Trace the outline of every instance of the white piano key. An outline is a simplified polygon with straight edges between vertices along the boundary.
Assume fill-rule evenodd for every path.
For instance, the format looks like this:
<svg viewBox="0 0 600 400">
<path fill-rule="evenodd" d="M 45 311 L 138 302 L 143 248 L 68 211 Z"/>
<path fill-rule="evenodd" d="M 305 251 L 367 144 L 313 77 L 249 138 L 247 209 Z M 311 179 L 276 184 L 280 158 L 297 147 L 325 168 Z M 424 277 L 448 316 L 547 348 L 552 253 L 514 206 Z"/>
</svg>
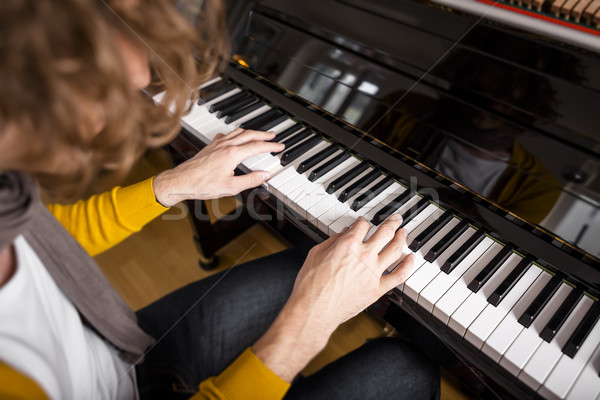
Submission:
<svg viewBox="0 0 600 400">
<path fill-rule="evenodd" d="M 211 129 L 203 130 L 202 134 L 208 141 L 212 142 L 217 135 L 217 134 L 221 134 L 225 135 L 231 132 L 228 126 L 221 122 L 217 125 L 213 126 Z"/>
<path fill-rule="evenodd" d="M 260 153 L 262 154 L 257 154 L 247 159 L 242 162 L 242 165 L 249 169 L 253 169 L 254 165 L 255 165 L 271 157 L 275 158 L 279 158 L 274 156 L 273 156 L 269 153 Z M 299 144 L 307 140 L 309 140 L 315 137 L 317 135 L 311 134 L 305 137 Z"/>
<path fill-rule="evenodd" d="M 521 297 L 525 294 L 543 270 L 532 264 L 519 280 L 497 306 L 487 303 L 487 296 L 486 299 L 486 304 L 484 309 L 468 328 L 464 337 L 477 348 L 480 349 L 489 336 L 502 321 Z M 515 255 L 519 262 L 523 259 Z M 497 283 L 492 290 L 499 285 Z"/>
<path fill-rule="evenodd" d="M 312 207 L 323 198 L 328 195 L 325 190 L 328 183 L 349 169 L 358 164 L 358 160 L 353 157 L 350 157 L 327 173 L 317 179 L 310 185 L 307 184 L 308 188 L 304 187 L 298 188 L 303 191 L 299 195 L 298 193 L 290 194 L 291 198 L 298 199 L 295 203 L 294 209 L 305 218 L 307 218 L 307 210 Z M 341 151 L 325 161 L 325 162 L 342 153 Z"/>
<path fill-rule="evenodd" d="M 575 381 L 566 397 L 569 400 L 600 399 L 600 378 L 599 374 L 600 370 L 600 343 L 595 350 L 587 364 L 584 366 L 583 370 Z"/>
<path fill-rule="evenodd" d="M 286 129 L 289 128 L 297 123 L 297 122 L 289 118 L 272 128 L 267 131 L 269 132 L 273 132 L 277 134 L 280 133 Z"/>
<path fill-rule="evenodd" d="M 271 107 L 267 105 L 265 105 L 251 112 L 235 121 L 231 122 L 232 123 L 227 124 L 231 129 L 232 130 L 239 128 L 243 123 L 252 119 L 267 112 L 271 109 Z"/>
<path fill-rule="evenodd" d="M 574 385 L 577 378 L 589 361 L 594 351 L 599 344 L 600 334 L 600 322 L 597 321 L 586 339 L 573 358 L 571 358 L 565 354 L 562 354 L 558 362 L 546 379 L 543 385 L 539 388 L 538 393 L 543 397 L 549 399 L 560 399 L 565 398 L 571 387 Z"/>
<path fill-rule="evenodd" d="M 288 165 L 280 172 L 275 176 L 270 179 L 265 185 L 270 192 L 276 196 L 281 196 L 279 189 L 284 184 L 288 181 L 298 176 L 296 171 L 292 165 Z"/>
<path fill-rule="evenodd" d="M 470 293 L 463 303 L 457 308 L 450 318 L 449 327 L 462 336 L 463 336 L 470 325 L 484 309 L 488 304 L 487 299 L 501 282 L 505 279 L 512 269 L 523 259 L 513 252 L 509 257 L 496 271 L 483 286 L 478 292 L 474 293 L 467 288 Z"/>
<path fill-rule="evenodd" d="M 205 107 L 206 106 L 199 105 L 195 103 L 187 114 L 183 115 L 181 121 L 187 123 L 191 121 L 195 120 L 201 117 L 205 117 L 207 114 Z"/>
<path fill-rule="evenodd" d="M 547 272 L 542 271 L 539 276 L 508 314 L 489 336 L 482 348 L 483 353 L 487 355 L 497 363 L 502 356 L 524 328 L 518 321 L 521 316 L 553 276 Z M 506 300 L 504 299 L 499 306 Z M 538 266 L 532 265 L 532 268 Z"/>
<path fill-rule="evenodd" d="M 543 340 L 539 336 L 542 330 L 562 303 L 566 298 L 572 289 L 569 285 L 563 283 L 535 319 L 530 327 L 523 329 L 500 359 L 500 365 L 507 371 L 516 376 L 522 369 Z"/>
<path fill-rule="evenodd" d="M 432 223 L 444 213 L 436 204 L 430 204 L 422 211 L 417 215 L 403 227 L 408 233 L 403 252 L 401 256 L 396 263 L 393 263 L 385 272 L 392 272 L 404 259 L 407 255 L 413 252 L 408 248 L 408 244 Z M 409 277 L 417 271 L 420 266 L 415 262 L 409 276 Z M 397 288 L 402 291 L 404 287 L 404 284 L 400 284 Z M 377 227 L 374 226 L 372 230 L 373 232 L 369 232 L 368 239 Z M 414 196 L 419 199 L 419 196 Z"/>
<path fill-rule="evenodd" d="M 218 82 L 222 80 L 223 79 L 219 76 L 217 76 L 203 83 L 199 86 L 199 89 L 202 89 L 208 86 Z"/>
<path fill-rule="evenodd" d="M 211 100 L 211 101 L 200 104 L 195 104 L 192 108 L 191 112 L 186 116 L 182 118 L 185 122 L 195 127 L 199 122 L 201 120 L 205 118 L 209 118 L 212 120 L 219 120 L 215 114 L 209 112 L 210 106 L 216 103 L 226 99 L 242 91 L 238 88 L 235 88 L 223 94 Z"/>
<path fill-rule="evenodd" d="M 345 171 L 348 166 L 354 165 L 355 159 L 352 157 L 344 161 L 327 173 L 312 182 L 308 180 L 312 171 L 341 155 L 342 151 L 340 150 L 305 172 L 302 175 L 306 177 L 306 182 L 292 191 L 288 193 L 286 203 L 298 213 L 306 218 L 306 210 L 322 198 L 328 195 L 325 189 L 325 184 Z"/>
<path fill-rule="evenodd" d="M 396 214 L 402 215 L 418 202 L 422 198 L 417 195 L 413 195 L 409 200 L 393 213 L 389 216 Z M 418 222 L 412 221 L 411 220 L 412 224 L 408 224 L 403 227 L 409 233 L 414 227 L 418 226 Z M 371 228 L 366 237 L 366 239 L 370 238 L 371 236 L 376 230 L 378 226 L 371 223 Z M 395 198 L 390 198 L 389 201 L 391 201 Z M 408 243 L 408 236 L 407 241 Z"/>
<path fill-rule="evenodd" d="M 518 375 L 518 379 L 534 390 L 536 390 L 546 378 L 558 361 L 562 353 L 562 349 L 577 326 L 583 318 L 593 302 L 593 301 L 585 295 L 578 303 L 556 335 L 550 343 L 543 341 L 529 360 L 523 369 Z"/>
<path fill-rule="evenodd" d="M 256 164 L 252 165 L 251 169 L 254 171 L 260 170 L 264 170 L 270 172 L 274 176 L 276 169 L 280 168 L 284 169 L 280 162 L 280 157 L 269 155 L 269 156 Z M 307 159 L 326 148 L 330 143 L 323 140 L 296 160 L 291 164 L 294 169 L 297 169 L 298 165 L 302 162 Z"/>
<path fill-rule="evenodd" d="M 501 249 L 501 245 L 497 243 L 493 243 L 482 256 L 478 258 L 452 286 L 435 304 L 433 311 L 433 315 L 441 321 L 448 324 L 451 316 L 464 301 L 472 293 L 467 286 L 475 277 L 495 256 Z M 488 238 L 486 237 L 484 241 Z"/>
<path fill-rule="evenodd" d="M 439 263 L 445 261 L 449 255 L 444 257 L 445 254 L 440 255 L 433 263 L 428 262 L 424 260 L 424 257 L 431 248 L 457 225 L 459 222 L 458 218 L 453 218 L 443 227 L 417 252 L 418 262 L 421 265 L 417 272 L 413 273 L 411 277 L 405 282 L 403 293 L 415 301 L 418 301 L 419 294 L 435 277 L 439 273 L 441 273 L 440 269 L 441 265 Z"/>
<path fill-rule="evenodd" d="M 444 294 L 460 277 L 466 270 L 471 265 L 476 261 L 478 257 L 482 255 L 492 243 L 492 240 L 486 241 L 484 239 L 449 275 L 441 272 L 420 292 L 417 302 L 422 307 L 432 314 L 434 305 Z M 460 248 L 476 231 L 472 228 L 469 228 L 450 245 L 443 254 L 444 258 L 439 257 L 436 261 L 440 268 L 450 256 Z M 485 242 L 488 245 L 484 248 L 481 244 Z"/>
<path fill-rule="evenodd" d="M 350 211 L 350 207 L 355 198 L 359 196 L 362 191 L 353 195 L 353 196 L 344 202 L 340 202 L 338 198 L 340 193 L 346 188 L 350 186 L 355 182 L 361 179 L 373 171 L 372 167 L 367 169 L 367 170 L 360 174 L 342 188 L 337 191 L 338 195 L 332 194 L 335 198 L 336 202 L 332 207 L 328 209 L 318 217 L 318 228 L 325 233 L 329 234 L 329 226 L 335 222 L 340 217 Z M 376 181 L 384 177 L 379 176 Z M 374 180 L 371 184 L 375 184 Z"/>
<path fill-rule="evenodd" d="M 212 105 L 235 95 L 241 92 L 240 88 L 237 87 L 233 89 L 211 100 L 210 101 L 199 104 L 200 106 L 204 106 L 208 112 L 211 105 Z"/>
<path fill-rule="evenodd" d="M 327 196 L 320 196 L 319 201 L 307 209 L 306 213 L 308 220 L 316 225 L 317 223 L 318 217 L 338 202 L 337 197 L 342 189 L 342 187 L 332 194 L 328 194 Z M 352 169 L 360 164 L 359 160 L 351 156 L 351 163 L 342 171 L 336 176 L 336 178 L 348 172 Z M 329 181 L 324 183 L 322 186 L 326 189 L 328 186 L 335 178 Z"/>
<path fill-rule="evenodd" d="M 357 211 L 351 210 L 351 209 L 346 213 L 338 218 L 334 223 L 329 226 L 329 232 L 330 236 L 334 235 L 342 231 L 346 227 L 350 226 L 355 222 L 358 217 L 363 216 L 370 222 L 374 215 L 390 201 L 405 191 L 405 187 L 396 182 L 394 182 L 387 188 Z"/>
</svg>

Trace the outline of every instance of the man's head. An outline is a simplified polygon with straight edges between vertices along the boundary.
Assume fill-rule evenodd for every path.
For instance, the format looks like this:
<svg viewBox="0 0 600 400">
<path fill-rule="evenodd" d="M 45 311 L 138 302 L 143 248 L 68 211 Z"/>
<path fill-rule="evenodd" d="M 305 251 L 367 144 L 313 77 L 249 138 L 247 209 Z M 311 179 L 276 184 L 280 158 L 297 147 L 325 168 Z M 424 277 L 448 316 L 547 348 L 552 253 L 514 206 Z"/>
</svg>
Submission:
<svg viewBox="0 0 600 400">
<path fill-rule="evenodd" d="M 213 71 L 222 48 L 222 40 L 202 41 L 209 37 L 221 37 L 222 22 L 205 27 L 209 32 L 199 35 L 176 10 L 173 2 L 162 0 L 8 0 L 0 2 L 0 84 L 3 89 L 0 97 L 0 170 L 17 169 L 31 173 L 50 189 L 66 187 L 81 188 L 102 170 L 123 171 L 149 146 L 162 144 L 172 137 L 178 126 L 178 120 L 200 79 Z M 164 109 L 157 109 L 140 90 L 150 84 L 167 88 L 167 101 L 175 105 L 173 114 Z M 205 6 L 216 22 L 221 20 L 221 4 L 215 0 L 206 2 Z M 193 58 L 199 51 L 207 62 L 199 68 Z"/>
</svg>

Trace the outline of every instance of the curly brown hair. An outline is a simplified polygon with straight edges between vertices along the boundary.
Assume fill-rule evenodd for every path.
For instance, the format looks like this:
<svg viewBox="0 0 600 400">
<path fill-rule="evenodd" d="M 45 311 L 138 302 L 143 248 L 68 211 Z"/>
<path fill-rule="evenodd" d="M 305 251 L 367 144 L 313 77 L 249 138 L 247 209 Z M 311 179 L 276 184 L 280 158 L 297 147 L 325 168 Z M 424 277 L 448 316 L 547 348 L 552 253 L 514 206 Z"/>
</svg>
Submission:
<svg viewBox="0 0 600 400">
<path fill-rule="evenodd" d="M 36 177 L 45 189 L 52 191 L 81 190 L 103 171 L 126 172 L 145 149 L 167 143 L 178 131 L 180 118 L 194 97 L 197 85 L 214 72 L 220 57 L 224 56 L 226 49 L 224 7 L 220 0 L 204 0 L 200 33 L 177 11 L 173 2 L 162 0 L 5 0 L 0 2 L 0 85 L 2 92 L 0 100 L 0 170 L 15 169 L 27 172 Z M 146 94 L 133 87 L 114 39 L 114 30 L 135 46 L 147 52 L 153 77 L 152 86 L 166 89 L 165 104 L 171 104 L 171 111 L 154 105 Z M 193 58 L 199 56 L 200 64 Z"/>
</svg>

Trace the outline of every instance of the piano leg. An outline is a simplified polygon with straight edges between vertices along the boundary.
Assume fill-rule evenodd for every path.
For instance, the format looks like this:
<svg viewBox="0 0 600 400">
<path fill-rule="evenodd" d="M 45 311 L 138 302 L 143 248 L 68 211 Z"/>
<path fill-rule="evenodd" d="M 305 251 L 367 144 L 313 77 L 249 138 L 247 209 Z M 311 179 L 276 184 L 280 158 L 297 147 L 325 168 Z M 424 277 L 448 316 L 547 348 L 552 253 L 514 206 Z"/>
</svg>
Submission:
<svg viewBox="0 0 600 400">
<path fill-rule="evenodd" d="M 216 252 L 244 232 L 256 222 L 249 214 L 245 208 L 234 210 L 220 219 L 212 223 L 209 216 L 207 202 L 198 200 L 185 201 L 188 210 L 188 214 L 194 233 L 194 240 L 199 252 L 199 266 L 206 270 L 211 270 L 219 267 L 219 260 Z M 198 149 L 190 147 L 188 143 L 176 139 L 166 147 L 169 158 L 172 165 L 178 165 L 197 153 Z"/>
</svg>

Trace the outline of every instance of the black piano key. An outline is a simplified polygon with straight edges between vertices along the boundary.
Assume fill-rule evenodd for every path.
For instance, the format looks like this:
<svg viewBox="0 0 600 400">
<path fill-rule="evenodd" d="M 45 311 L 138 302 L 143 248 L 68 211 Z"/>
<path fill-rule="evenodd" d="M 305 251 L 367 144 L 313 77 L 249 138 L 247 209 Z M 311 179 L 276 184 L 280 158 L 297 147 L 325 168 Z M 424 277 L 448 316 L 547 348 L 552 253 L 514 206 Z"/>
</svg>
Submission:
<svg viewBox="0 0 600 400">
<path fill-rule="evenodd" d="M 379 225 L 403 205 L 407 202 L 414 196 L 416 192 L 409 190 L 407 190 L 395 198 L 388 204 L 381 209 L 374 216 L 371 222 L 375 225 Z"/>
<path fill-rule="evenodd" d="M 472 235 L 460 248 L 449 257 L 441 268 L 441 271 L 445 272 L 446 274 L 450 274 L 456 267 L 485 237 L 485 231 L 482 229 L 480 229 Z"/>
<path fill-rule="evenodd" d="M 519 318 L 518 322 L 526 328 L 528 328 L 551 298 L 556 292 L 560 286 L 562 282 L 562 276 L 555 275 L 545 286 L 542 290 L 536 297 L 531 304 L 526 310 Z"/>
<path fill-rule="evenodd" d="M 365 188 L 371 183 L 381 176 L 381 170 L 375 169 L 343 190 L 339 197 L 339 201 L 343 203 Z"/>
<path fill-rule="evenodd" d="M 258 116 L 247 121 L 240 125 L 240 128 L 244 129 L 257 130 L 265 124 L 275 119 L 279 118 L 283 115 L 278 109 L 274 108 Z"/>
<path fill-rule="evenodd" d="M 506 296 L 509 292 L 525 273 L 531 265 L 533 260 L 532 256 L 527 256 L 521 261 L 499 285 L 494 291 L 488 298 L 487 301 L 494 306 L 497 306 Z"/>
<path fill-rule="evenodd" d="M 301 162 L 297 168 L 297 172 L 301 174 L 302 173 L 312 168 L 332 155 L 340 149 L 338 145 L 332 143 L 331 145 L 309 158 Z"/>
<path fill-rule="evenodd" d="M 316 136 L 307 140 L 290 150 L 285 151 L 281 157 L 281 165 L 285 166 L 294 161 L 322 141 L 324 139 L 320 136 Z"/>
<path fill-rule="evenodd" d="M 305 129 L 300 131 L 296 135 L 292 136 L 281 142 L 285 145 L 284 150 L 281 152 L 274 152 L 270 154 L 274 155 L 279 154 L 290 150 L 297 144 L 303 141 L 312 135 L 313 135 L 313 132 Z"/>
<path fill-rule="evenodd" d="M 271 142 L 275 142 L 280 143 L 293 134 L 300 131 L 301 130 L 305 128 L 300 124 L 298 123 L 294 125 L 282 131 L 275 136 L 276 137 L 269 141 Z"/>
<path fill-rule="evenodd" d="M 313 182 L 329 172 L 336 167 L 349 158 L 352 155 L 348 152 L 344 152 L 334 158 L 328 162 L 316 168 L 310 173 L 309 177 L 309 181 Z"/>
<path fill-rule="evenodd" d="M 198 104 L 201 105 L 204 103 L 209 102 L 224 94 L 237 88 L 236 84 L 231 83 L 217 90 L 213 90 L 209 92 L 205 90 L 201 91 L 200 99 L 198 100 Z"/>
<path fill-rule="evenodd" d="M 469 225 L 468 221 L 465 219 L 463 219 L 447 234 L 436 244 L 435 244 L 425 256 L 424 259 L 429 262 L 434 262 L 437 258 L 440 255 L 457 239 L 468 229 Z"/>
<path fill-rule="evenodd" d="M 550 342 L 564 323 L 567 318 L 571 313 L 583 295 L 583 290 L 580 288 L 574 288 L 544 328 L 540 334 L 540 337 L 547 342 Z"/>
<path fill-rule="evenodd" d="M 430 200 L 429 196 L 424 196 L 414 205 L 407 211 L 402 215 L 402 222 L 400 228 L 402 228 L 412 220 L 426 208 L 430 204 Z"/>
<path fill-rule="evenodd" d="M 211 100 L 205 100 L 215 94 L 221 92 L 225 88 L 233 84 L 228 80 L 226 79 L 222 79 L 205 87 L 200 89 L 198 102 L 199 105 Z"/>
<path fill-rule="evenodd" d="M 588 336 L 591 331 L 598 321 L 600 317 L 600 301 L 596 301 L 592 308 L 587 313 L 584 318 L 569 339 L 565 346 L 563 347 L 562 352 L 572 359 Z"/>
<path fill-rule="evenodd" d="M 512 255 L 514 246 L 510 244 L 506 244 L 494 258 L 486 265 L 468 285 L 468 287 L 472 292 L 477 293 L 506 260 Z"/>
<path fill-rule="evenodd" d="M 256 128 L 256 130 L 261 131 L 268 131 L 272 128 L 275 127 L 290 118 L 289 117 L 288 115 L 283 114 L 278 117 L 277 117 L 266 122 L 262 125 Z"/>
<path fill-rule="evenodd" d="M 393 184 L 394 180 L 393 178 L 388 176 L 373 186 L 366 192 L 356 198 L 351 206 L 352 211 L 357 211 L 373 199 L 380 194 L 386 189 Z"/>
<path fill-rule="evenodd" d="M 412 241 L 409 246 L 409 249 L 416 253 L 419 249 L 444 227 L 448 223 L 450 222 L 453 217 L 453 213 L 448 209 L 443 215 L 431 224 Z"/>
<path fill-rule="evenodd" d="M 347 184 L 353 179 L 368 169 L 369 167 L 368 163 L 363 161 L 363 162 L 353 168 L 329 184 L 325 191 L 329 194 L 333 193 Z"/>
<path fill-rule="evenodd" d="M 251 94 L 245 91 L 241 91 L 241 92 L 213 104 L 209 108 L 209 112 L 212 113 L 218 112 L 226 108 L 236 104 L 241 101 L 247 98 L 251 97 Z"/>
<path fill-rule="evenodd" d="M 230 105 L 216 112 L 217 118 L 221 119 L 225 118 L 239 110 L 240 110 L 247 106 L 259 101 L 255 96 L 249 96 Z"/>
<path fill-rule="evenodd" d="M 257 101 L 257 102 L 251 104 L 231 114 L 225 118 L 225 123 L 229 124 L 236 121 L 241 118 L 262 107 L 266 104 L 261 101 Z"/>
</svg>

